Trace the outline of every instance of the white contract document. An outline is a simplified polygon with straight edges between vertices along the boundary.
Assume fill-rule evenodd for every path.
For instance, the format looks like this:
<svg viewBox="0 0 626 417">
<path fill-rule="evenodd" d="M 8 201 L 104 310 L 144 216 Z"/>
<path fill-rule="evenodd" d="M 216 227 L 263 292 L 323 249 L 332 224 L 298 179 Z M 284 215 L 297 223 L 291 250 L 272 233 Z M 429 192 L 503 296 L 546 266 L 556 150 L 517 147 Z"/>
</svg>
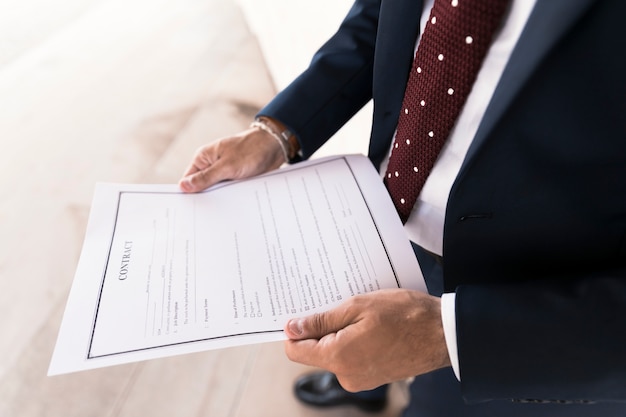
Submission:
<svg viewBox="0 0 626 417">
<path fill-rule="evenodd" d="M 241 181 L 226 182 L 196 194 L 182 194 L 176 185 L 97 184 L 84 243 L 50 366 L 49 375 L 65 373 L 142 360 L 246 344 L 284 340 L 283 328 L 289 318 L 303 316 L 330 309 L 349 297 L 385 288 L 407 288 L 426 291 L 421 271 L 394 207 L 378 173 L 365 156 L 350 155 L 303 162 L 265 175 Z"/>
</svg>

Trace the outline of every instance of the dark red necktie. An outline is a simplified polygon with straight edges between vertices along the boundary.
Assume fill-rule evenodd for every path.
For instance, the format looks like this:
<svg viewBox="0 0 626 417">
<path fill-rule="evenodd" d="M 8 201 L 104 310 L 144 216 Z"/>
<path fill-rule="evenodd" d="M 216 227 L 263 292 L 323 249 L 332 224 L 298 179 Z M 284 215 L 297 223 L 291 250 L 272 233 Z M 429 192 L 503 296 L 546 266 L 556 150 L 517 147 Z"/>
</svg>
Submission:
<svg viewBox="0 0 626 417">
<path fill-rule="evenodd" d="M 428 22 L 425 28 L 417 50 L 407 85 L 398 122 L 396 136 L 384 181 L 403 223 L 407 221 L 417 198 L 461 110 L 472 87 L 495 32 L 500 26 L 510 0 L 435 0 Z"/>
</svg>

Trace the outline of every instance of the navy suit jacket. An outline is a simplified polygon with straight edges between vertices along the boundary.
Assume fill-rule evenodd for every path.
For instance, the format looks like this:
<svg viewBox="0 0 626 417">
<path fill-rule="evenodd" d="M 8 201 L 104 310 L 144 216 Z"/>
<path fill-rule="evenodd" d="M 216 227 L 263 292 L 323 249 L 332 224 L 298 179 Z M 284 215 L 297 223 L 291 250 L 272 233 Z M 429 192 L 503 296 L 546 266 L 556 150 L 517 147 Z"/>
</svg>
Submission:
<svg viewBox="0 0 626 417">
<path fill-rule="evenodd" d="M 450 193 L 444 230 L 444 282 L 446 290 L 457 292 L 457 332 L 463 394 L 470 401 L 508 398 L 577 401 L 626 401 L 626 3 L 622 0 L 538 0 L 498 85 Z M 422 7 L 421 0 L 356 0 L 338 31 L 315 55 L 309 68 L 259 113 L 280 119 L 296 133 L 307 158 L 372 98 L 374 109 L 369 157 L 376 166 L 385 157 L 394 131 L 412 58 Z"/>
</svg>

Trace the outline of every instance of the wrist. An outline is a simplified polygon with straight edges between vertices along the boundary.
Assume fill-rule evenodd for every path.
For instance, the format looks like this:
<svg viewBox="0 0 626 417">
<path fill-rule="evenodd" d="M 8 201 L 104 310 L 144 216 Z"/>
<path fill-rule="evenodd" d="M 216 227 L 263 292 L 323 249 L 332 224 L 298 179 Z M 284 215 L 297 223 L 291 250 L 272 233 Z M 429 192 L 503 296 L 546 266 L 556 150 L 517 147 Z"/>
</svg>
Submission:
<svg viewBox="0 0 626 417">
<path fill-rule="evenodd" d="M 271 135 L 280 145 L 287 163 L 293 160 L 299 151 L 299 144 L 295 136 L 285 125 L 278 121 L 269 117 L 263 116 L 255 118 L 255 119 L 250 126 L 251 127 L 260 129 Z"/>
</svg>

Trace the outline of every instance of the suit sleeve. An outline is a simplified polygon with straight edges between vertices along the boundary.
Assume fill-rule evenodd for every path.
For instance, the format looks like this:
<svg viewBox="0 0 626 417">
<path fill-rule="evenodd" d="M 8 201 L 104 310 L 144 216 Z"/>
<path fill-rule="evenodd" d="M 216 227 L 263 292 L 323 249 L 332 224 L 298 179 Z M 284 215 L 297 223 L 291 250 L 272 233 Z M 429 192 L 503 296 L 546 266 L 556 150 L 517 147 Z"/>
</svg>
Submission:
<svg viewBox="0 0 626 417">
<path fill-rule="evenodd" d="M 329 39 L 314 56 L 308 68 L 259 112 L 259 115 L 269 116 L 281 121 L 295 133 L 300 142 L 304 158 L 308 158 L 313 153 L 370 100 L 372 96 L 372 84 L 374 52 L 380 4 L 380 0 L 356 0 L 334 36 Z"/>
</svg>

